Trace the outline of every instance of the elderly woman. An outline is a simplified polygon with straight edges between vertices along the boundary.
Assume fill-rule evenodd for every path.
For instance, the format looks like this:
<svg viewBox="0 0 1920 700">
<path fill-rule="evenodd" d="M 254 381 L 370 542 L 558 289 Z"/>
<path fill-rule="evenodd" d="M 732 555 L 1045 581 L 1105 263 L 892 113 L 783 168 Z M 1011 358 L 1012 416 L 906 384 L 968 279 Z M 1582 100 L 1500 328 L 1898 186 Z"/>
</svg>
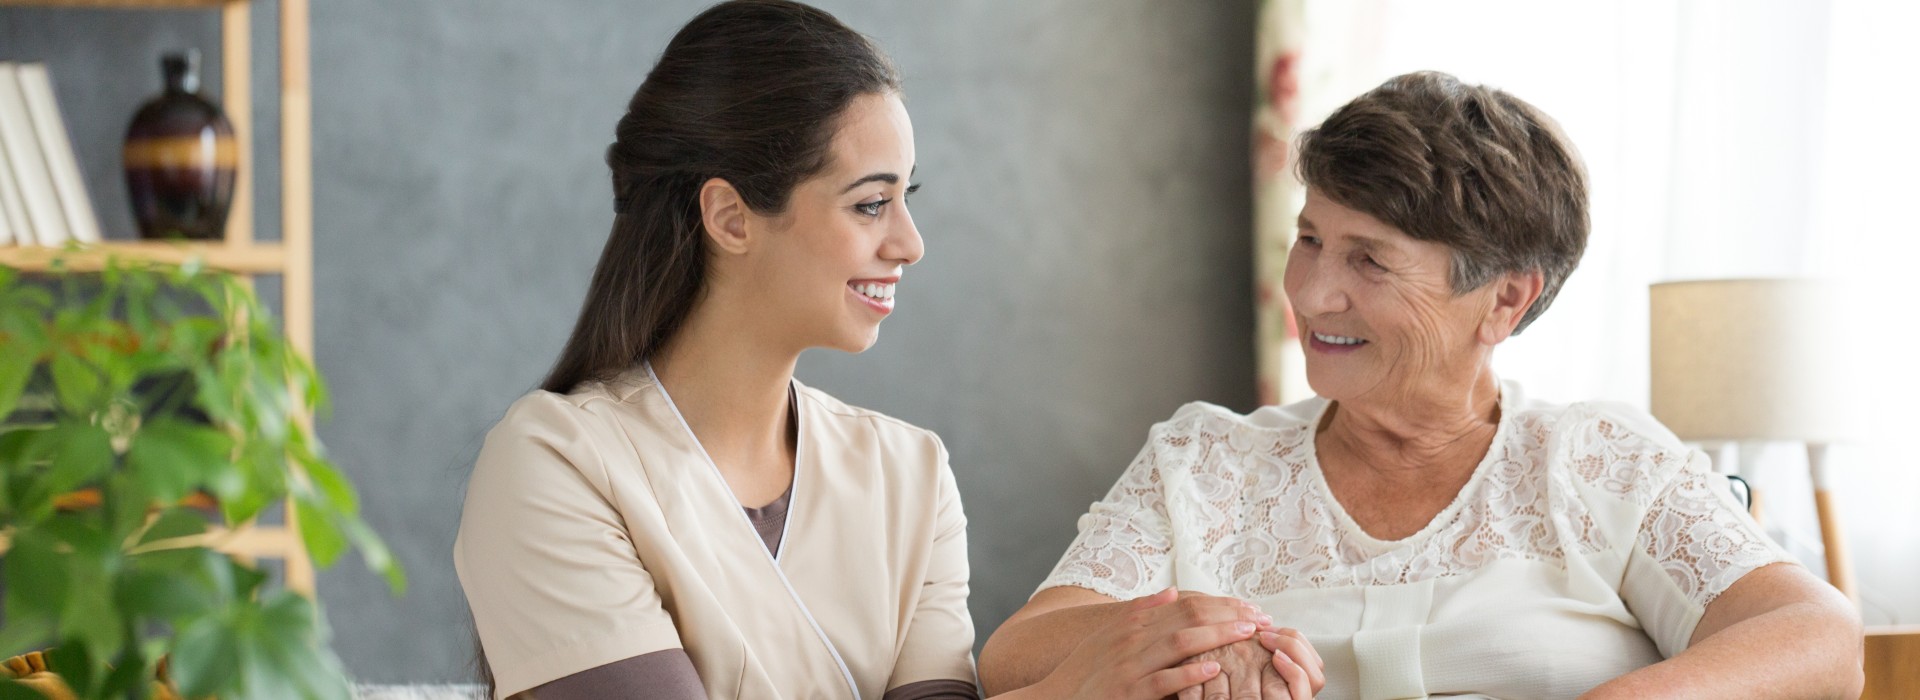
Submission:
<svg viewBox="0 0 1920 700">
<path fill-rule="evenodd" d="M 1702 457 L 1641 410 L 1613 403 L 1548 404 L 1495 377 L 1493 349 L 1543 314 L 1581 257 L 1588 233 L 1586 178 L 1574 150 L 1544 113 L 1504 92 L 1429 72 L 1399 76 L 1349 103 L 1300 139 L 1299 171 L 1308 188 L 1284 282 L 1306 350 L 1308 379 L 1319 398 L 1242 415 L 1205 403 L 1189 404 L 1152 429 L 1144 449 L 1107 496 L 1079 520 L 1079 536 L 1030 602 L 993 635 L 982 654 L 979 673 L 991 693 L 1022 686 L 1048 669 L 1129 600 L 1168 588 L 1249 601 L 1298 634 L 1236 643 L 1207 653 L 1229 670 L 1205 688 L 1206 697 L 1575 697 L 1854 697 L 1862 689 L 1860 624 L 1849 602 L 1769 542 Z"/>
</svg>

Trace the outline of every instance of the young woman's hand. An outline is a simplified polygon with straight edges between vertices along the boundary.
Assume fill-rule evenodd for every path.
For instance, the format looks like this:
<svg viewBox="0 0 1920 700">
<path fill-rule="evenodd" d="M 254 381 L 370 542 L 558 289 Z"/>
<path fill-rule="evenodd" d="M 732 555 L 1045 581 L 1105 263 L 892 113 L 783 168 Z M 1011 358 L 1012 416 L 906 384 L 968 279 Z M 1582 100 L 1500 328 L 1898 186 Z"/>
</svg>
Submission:
<svg viewBox="0 0 1920 700">
<path fill-rule="evenodd" d="M 1034 697 L 1098 700 L 1159 700 L 1219 677 L 1223 668 L 1218 661 L 1192 658 L 1199 653 L 1253 640 L 1259 629 L 1272 621 L 1252 605 L 1236 599 L 1166 590 L 1127 602 L 1125 612 L 1081 643 L 1053 673 L 1030 689 Z"/>
<path fill-rule="evenodd" d="M 1178 694 L 1178 700 L 1197 700 L 1217 698 L 1236 700 L 1308 700 L 1325 686 L 1323 665 L 1317 653 L 1301 634 L 1291 629 L 1262 629 L 1256 637 L 1204 652 L 1185 660 L 1189 663 L 1211 661 L 1221 664 L 1222 671 L 1199 686 L 1185 689 Z"/>
<path fill-rule="evenodd" d="M 1306 700 L 1325 688 L 1324 662 L 1305 635 L 1294 629 L 1283 628 L 1276 630 L 1263 630 L 1257 637 L 1262 647 L 1273 653 L 1271 667 L 1266 670 L 1285 680 L 1290 693 L 1273 696 L 1298 700 Z"/>
</svg>

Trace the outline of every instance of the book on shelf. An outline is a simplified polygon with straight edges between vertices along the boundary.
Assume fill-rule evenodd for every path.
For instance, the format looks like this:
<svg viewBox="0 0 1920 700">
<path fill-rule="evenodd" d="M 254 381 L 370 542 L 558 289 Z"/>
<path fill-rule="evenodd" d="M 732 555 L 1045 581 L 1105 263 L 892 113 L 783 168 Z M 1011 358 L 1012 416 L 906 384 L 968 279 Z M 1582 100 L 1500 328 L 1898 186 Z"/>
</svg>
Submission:
<svg viewBox="0 0 1920 700">
<path fill-rule="evenodd" d="M 0 201 L 0 247 L 12 245 L 14 236 L 13 227 L 6 211 L 4 201 Z M 7 167 L 4 154 L 0 154 L 0 176 L 3 176 Z M 0 189 L 11 184 L 0 177 Z"/>
<path fill-rule="evenodd" d="M 47 163 L 50 178 L 60 204 L 71 238 L 84 243 L 96 243 L 101 240 L 100 227 L 80 173 L 76 153 L 58 109 L 49 72 L 45 63 L 23 63 L 18 66 L 18 77 L 26 108 Z"/>
<path fill-rule="evenodd" d="M 20 86 L 18 63 L 0 63 L 0 143 L 4 143 L 14 180 L 22 196 L 23 206 L 34 240 L 41 246 L 61 246 L 69 239 L 68 227 L 52 184 L 46 160 L 33 129 Z"/>
<path fill-rule="evenodd" d="M 8 150 L 5 140 L 0 139 L 0 219 L 4 219 L 4 225 L 10 232 L 9 239 L 23 245 L 34 245 L 36 241 L 25 214 L 24 199 L 13 172 L 12 157 Z"/>
</svg>

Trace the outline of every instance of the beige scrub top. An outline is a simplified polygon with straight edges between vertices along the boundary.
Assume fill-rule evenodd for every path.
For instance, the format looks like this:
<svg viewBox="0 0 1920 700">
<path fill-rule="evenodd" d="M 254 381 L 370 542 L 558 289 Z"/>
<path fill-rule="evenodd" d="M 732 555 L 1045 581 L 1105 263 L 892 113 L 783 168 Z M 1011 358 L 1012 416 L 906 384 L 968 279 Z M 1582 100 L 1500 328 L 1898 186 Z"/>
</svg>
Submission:
<svg viewBox="0 0 1920 700">
<path fill-rule="evenodd" d="M 566 396 L 538 390 L 518 400 L 488 435 L 471 478 L 453 555 L 500 698 L 608 663 L 666 649 L 685 648 L 711 698 L 877 698 L 889 689 L 925 680 L 974 680 L 964 513 L 943 446 L 935 434 L 872 411 L 855 408 L 794 382 L 798 445 L 786 533 L 777 555 L 771 553 L 650 368 L 643 366 L 607 382 L 586 382 Z"/>
</svg>

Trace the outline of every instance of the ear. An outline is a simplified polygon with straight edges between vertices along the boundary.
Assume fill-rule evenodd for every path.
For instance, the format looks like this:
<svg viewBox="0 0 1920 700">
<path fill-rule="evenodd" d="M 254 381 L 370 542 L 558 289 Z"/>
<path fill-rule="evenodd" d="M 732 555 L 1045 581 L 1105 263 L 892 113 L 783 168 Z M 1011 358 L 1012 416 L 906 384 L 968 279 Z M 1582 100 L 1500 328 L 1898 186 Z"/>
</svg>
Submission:
<svg viewBox="0 0 1920 700">
<path fill-rule="evenodd" d="M 1479 340 L 1486 345 L 1495 345 L 1509 338 L 1527 312 L 1540 297 L 1544 287 L 1544 275 L 1540 270 L 1504 274 L 1492 282 L 1494 295 L 1493 304 L 1478 329 Z"/>
<path fill-rule="evenodd" d="M 704 232 L 719 251 L 737 254 L 747 251 L 749 239 L 747 221 L 750 211 L 738 191 L 726 179 L 712 178 L 703 183 L 698 195 Z"/>
</svg>

